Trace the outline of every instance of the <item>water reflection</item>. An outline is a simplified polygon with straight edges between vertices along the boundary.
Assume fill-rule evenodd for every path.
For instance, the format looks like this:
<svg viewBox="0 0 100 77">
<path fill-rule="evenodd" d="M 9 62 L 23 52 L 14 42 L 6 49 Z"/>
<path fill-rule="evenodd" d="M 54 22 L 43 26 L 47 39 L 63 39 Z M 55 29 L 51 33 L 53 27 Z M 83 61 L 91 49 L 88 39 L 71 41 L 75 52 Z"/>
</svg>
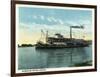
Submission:
<svg viewBox="0 0 100 77">
<path fill-rule="evenodd" d="M 86 48 L 66 48 L 68 49 L 64 48 L 66 49 L 48 49 L 50 50 L 46 49 L 42 50 L 37 50 L 39 54 L 40 52 L 41 55 L 45 54 L 46 55 L 45 59 L 46 57 L 45 61 L 46 59 L 46 63 L 42 63 L 47 65 L 44 66 L 47 68 L 51 67 L 49 68 L 58 67 L 67 67 L 65 66 L 69 67 L 67 66 L 72 66 L 77 63 L 81 63 L 87 61 L 88 61 L 88 53 L 87 55 L 86 51 L 87 53 Z"/>
<path fill-rule="evenodd" d="M 53 68 L 60 67 L 58 68 L 63 67 L 71 67 L 75 65 L 77 63 L 81 63 L 92 60 L 92 51 L 91 47 L 86 47 L 76 48 L 72 48 L 56 49 L 37 49 L 37 50 L 33 47 L 28 47 L 26 48 L 19 48 L 18 59 L 18 65 L 19 63 L 18 68 L 21 69 L 30 69 L 45 68 Z"/>
</svg>

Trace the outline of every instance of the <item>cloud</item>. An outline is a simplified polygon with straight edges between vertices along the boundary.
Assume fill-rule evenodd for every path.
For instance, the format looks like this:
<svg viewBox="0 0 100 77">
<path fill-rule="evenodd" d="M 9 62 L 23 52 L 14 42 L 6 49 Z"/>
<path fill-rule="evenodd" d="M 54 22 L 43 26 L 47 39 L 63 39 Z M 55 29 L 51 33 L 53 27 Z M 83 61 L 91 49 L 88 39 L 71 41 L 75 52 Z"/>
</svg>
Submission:
<svg viewBox="0 0 100 77">
<path fill-rule="evenodd" d="M 59 21 L 56 19 L 58 18 L 51 17 L 51 19 L 55 22 Z"/>
<path fill-rule="evenodd" d="M 45 18 L 45 17 L 41 15 L 40 17 L 43 21 Z"/>
<path fill-rule="evenodd" d="M 65 24 L 71 26 L 79 25 L 80 24 L 74 21 L 68 20 L 67 21 L 66 19 Z"/>
<path fill-rule="evenodd" d="M 48 17 L 47 20 L 50 22 L 57 22 L 57 19 L 51 16 L 52 17 Z"/>
<path fill-rule="evenodd" d="M 39 19 L 44 20 L 46 18 L 42 15 L 33 15 L 33 19 Z"/>
<path fill-rule="evenodd" d="M 48 21 L 51 22 L 52 22 L 52 19 L 51 18 L 47 18 Z"/>
<path fill-rule="evenodd" d="M 39 18 L 35 15 L 33 15 L 33 18 L 35 19 Z"/>
<path fill-rule="evenodd" d="M 57 22 L 56 22 L 56 24 L 49 25 L 44 23 L 44 24 L 38 24 L 34 22 L 34 23 L 31 24 L 24 24 L 24 23 L 22 23 L 20 24 L 21 28 L 23 28 L 23 29 L 27 29 L 28 31 L 31 31 L 31 32 L 40 32 L 41 29 L 45 30 L 45 31 L 47 30 L 53 33 L 54 32 L 55 33 L 55 32 L 69 32 L 69 28 L 70 26 L 76 26 L 77 25 L 77 26 L 80 26 L 80 24 L 77 23 L 78 22 L 68 21 L 68 20 L 61 20 L 61 19 L 56 19 Z M 91 32 L 92 31 L 92 29 L 88 29 L 89 28 L 88 26 L 90 26 L 90 25 L 84 25 L 85 26 L 85 32 Z M 51 18 L 50 17 L 49 18 L 44 18 L 47 19 L 48 21 L 52 23 L 52 22 L 55 22 L 53 21 L 55 18 L 52 18 L 52 17 Z M 75 29 L 76 32 L 77 30 Z M 42 16 L 41 16 L 42 17 Z M 82 24 L 81 25 L 82 25 Z"/>
<path fill-rule="evenodd" d="M 59 19 L 58 21 L 60 22 L 58 23 L 62 25 L 66 23 L 64 22 L 63 21 Z"/>
<path fill-rule="evenodd" d="M 24 23 L 20 23 L 19 25 L 19 29 L 28 29 L 31 28 Z"/>
<path fill-rule="evenodd" d="M 52 26 L 45 24 L 40 24 L 34 23 L 30 24 L 20 23 L 20 25 L 19 25 L 21 29 L 24 29 L 22 30 L 27 29 L 27 31 L 31 31 L 34 30 L 32 31 L 37 32 L 42 29 L 45 30 L 56 31 L 54 32 L 59 31 L 63 31 L 65 30 L 68 31 L 65 29 L 69 28 L 67 26 L 59 24 L 52 25 Z"/>
</svg>

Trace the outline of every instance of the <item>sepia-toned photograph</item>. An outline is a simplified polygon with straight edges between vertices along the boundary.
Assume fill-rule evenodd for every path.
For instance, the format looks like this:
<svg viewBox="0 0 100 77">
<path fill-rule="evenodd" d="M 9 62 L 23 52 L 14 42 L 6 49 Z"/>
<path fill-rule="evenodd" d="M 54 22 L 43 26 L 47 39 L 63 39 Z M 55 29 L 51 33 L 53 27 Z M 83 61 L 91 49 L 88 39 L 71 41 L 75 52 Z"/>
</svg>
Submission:
<svg viewBox="0 0 100 77">
<path fill-rule="evenodd" d="M 15 52 L 15 69 L 16 73 L 33 73 L 33 74 L 37 73 L 61 71 L 73 71 L 82 70 L 80 71 L 87 69 L 87 71 L 91 69 L 97 70 L 96 69 L 95 61 L 96 53 L 95 49 L 96 41 L 95 28 L 96 24 L 95 20 L 96 20 L 95 10 L 95 6 L 86 6 L 76 5 L 70 6 L 70 3 L 67 7 L 67 4 L 63 5 L 64 4 L 58 4 L 51 3 L 33 2 L 27 3 L 21 2 L 16 2 L 15 7 L 15 51 L 12 52 Z"/>
</svg>

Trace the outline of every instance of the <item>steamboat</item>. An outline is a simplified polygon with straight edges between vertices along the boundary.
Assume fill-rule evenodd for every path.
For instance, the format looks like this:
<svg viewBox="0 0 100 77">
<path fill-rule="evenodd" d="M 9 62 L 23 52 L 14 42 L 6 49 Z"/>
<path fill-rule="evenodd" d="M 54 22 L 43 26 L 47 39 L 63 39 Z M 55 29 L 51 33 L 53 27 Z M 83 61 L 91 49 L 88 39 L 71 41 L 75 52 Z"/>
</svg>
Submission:
<svg viewBox="0 0 100 77">
<path fill-rule="evenodd" d="M 47 42 L 43 43 L 42 41 L 39 40 L 39 42 L 38 40 L 35 46 L 36 49 L 48 49 L 51 48 L 49 49 L 56 48 L 72 48 L 81 47 L 85 47 L 89 46 L 89 44 L 86 40 L 82 38 L 80 39 L 74 38 L 72 34 L 72 30 L 73 28 L 78 29 L 76 28 L 80 29 L 84 29 L 84 27 L 82 26 L 70 26 L 70 37 L 69 38 L 65 38 L 62 34 L 58 33 L 55 34 L 56 37 L 52 37 L 48 36 L 48 30 L 45 34 L 45 41 Z M 43 33 L 43 31 L 40 32 Z"/>
</svg>

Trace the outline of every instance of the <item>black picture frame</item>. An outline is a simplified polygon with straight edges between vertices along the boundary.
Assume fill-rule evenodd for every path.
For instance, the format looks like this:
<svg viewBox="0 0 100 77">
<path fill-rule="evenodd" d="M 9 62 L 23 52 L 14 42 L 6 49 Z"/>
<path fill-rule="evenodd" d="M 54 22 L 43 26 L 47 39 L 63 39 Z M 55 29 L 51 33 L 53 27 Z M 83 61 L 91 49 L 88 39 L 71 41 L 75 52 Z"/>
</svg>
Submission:
<svg viewBox="0 0 100 77">
<path fill-rule="evenodd" d="M 40 2 L 26 1 L 18 1 L 12 0 L 11 3 L 11 77 L 19 76 L 23 76 L 36 75 L 41 75 L 50 74 L 54 74 L 69 73 L 73 73 L 82 72 L 86 72 L 97 71 L 97 6 L 95 5 L 88 5 L 76 4 L 72 4 L 58 3 L 54 3 L 44 2 Z M 81 69 L 77 70 L 77 69 L 75 70 L 71 70 L 57 71 L 41 72 L 37 72 L 23 73 L 16 73 L 16 23 L 15 25 L 16 21 L 16 4 L 29 5 L 37 5 L 50 6 L 54 6 L 58 7 L 56 6 L 63 7 L 68 7 L 83 8 L 87 8 L 94 9 L 94 68 L 90 69 Z"/>
</svg>

